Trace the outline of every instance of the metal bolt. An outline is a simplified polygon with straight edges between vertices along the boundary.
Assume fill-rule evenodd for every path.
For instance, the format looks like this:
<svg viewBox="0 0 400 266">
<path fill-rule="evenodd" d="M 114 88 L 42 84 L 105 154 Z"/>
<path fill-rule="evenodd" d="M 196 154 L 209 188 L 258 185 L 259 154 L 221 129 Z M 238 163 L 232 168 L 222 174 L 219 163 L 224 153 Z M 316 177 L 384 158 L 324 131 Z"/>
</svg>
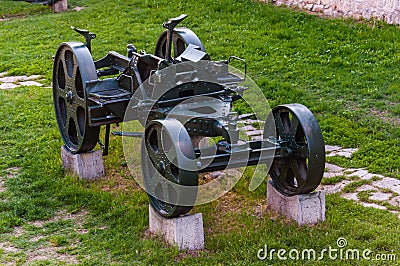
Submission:
<svg viewBox="0 0 400 266">
<path fill-rule="evenodd" d="M 68 91 L 66 95 L 67 101 L 70 103 L 74 102 L 73 101 L 74 96 L 72 91 Z"/>
</svg>

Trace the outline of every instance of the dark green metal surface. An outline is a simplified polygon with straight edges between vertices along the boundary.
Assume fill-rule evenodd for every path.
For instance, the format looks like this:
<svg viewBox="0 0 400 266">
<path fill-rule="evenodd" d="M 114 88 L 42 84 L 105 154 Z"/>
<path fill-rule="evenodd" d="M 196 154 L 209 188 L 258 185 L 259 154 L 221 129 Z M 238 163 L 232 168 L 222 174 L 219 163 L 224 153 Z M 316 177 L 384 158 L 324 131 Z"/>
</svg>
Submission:
<svg viewBox="0 0 400 266">
<path fill-rule="evenodd" d="M 198 186 L 198 180 L 197 167 L 195 159 L 195 155 L 190 137 L 186 130 L 179 121 L 172 119 L 156 120 L 149 122 L 146 126 L 141 154 L 142 156 L 142 171 L 144 180 L 151 204 L 156 211 L 163 216 L 169 218 L 176 217 L 189 211 L 195 203 L 196 197 L 195 193 L 188 194 L 166 181 L 185 186 Z M 189 202 L 188 206 L 181 206 L 174 204 L 180 202 Z M 161 180 L 156 178 L 161 176 Z"/>
<path fill-rule="evenodd" d="M 96 70 L 90 52 L 83 43 L 70 43 L 63 43 L 59 48 L 54 59 L 53 84 L 53 98 L 56 117 L 60 133 L 67 149 L 74 153 L 86 152 L 92 150 L 95 146 L 99 138 L 99 131 L 100 127 L 90 127 L 88 121 L 88 108 L 90 104 L 87 97 L 86 82 L 97 78 Z"/>
<path fill-rule="evenodd" d="M 275 188 L 284 195 L 289 196 L 308 193 L 316 189 L 320 183 L 322 178 L 325 165 L 325 151 L 323 137 L 319 126 L 311 111 L 301 104 L 288 104 L 275 107 L 272 111 L 275 120 L 277 135 L 277 142 L 281 149 L 276 149 L 277 153 L 270 169 L 269 173 L 274 183 Z M 264 136 L 269 135 L 264 131 Z"/>
<path fill-rule="evenodd" d="M 247 141 L 239 140 L 238 114 L 232 111 L 235 102 L 241 99 L 247 88 L 242 85 L 246 78 L 246 61 L 232 56 L 228 60 L 211 61 L 200 39 L 189 29 L 177 26 L 187 15 L 182 15 L 163 24 L 166 29 L 159 37 L 154 55 L 138 52 L 134 45 L 129 43 L 126 56 L 113 52 L 94 62 L 91 53 L 91 41 L 96 35 L 86 30 L 73 29 L 84 37 L 86 43 L 69 42 L 61 44 L 55 56 L 53 71 L 53 95 L 55 112 L 60 133 L 67 149 L 74 153 L 83 153 L 93 149 L 99 139 L 100 126 L 106 125 L 104 155 L 108 150 L 108 136 L 110 132 L 110 124 L 138 120 L 145 126 L 145 133 L 119 132 L 114 135 L 142 137 L 141 159 L 144 185 L 152 206 L 160 215 L 170 218 L 187 213 L 196 202 L 198 179 L 198 173 L 262 164 L 270 166 L 269 173 L 277 190 L 287 196 L 312 192 L 321 183 L 325 162 L 324 142 L 320 128 L 311 111 L 301 104 L 288 104 L 275 107 L 265 125 L 262 139 Z M 244 67 L 244 78 L 230 72 L 229 65 L 231 59 L 240 60 Z M 199 142 L 204 137 L 221 138 L 213 147 L 199 148 Z"/>
</svg>

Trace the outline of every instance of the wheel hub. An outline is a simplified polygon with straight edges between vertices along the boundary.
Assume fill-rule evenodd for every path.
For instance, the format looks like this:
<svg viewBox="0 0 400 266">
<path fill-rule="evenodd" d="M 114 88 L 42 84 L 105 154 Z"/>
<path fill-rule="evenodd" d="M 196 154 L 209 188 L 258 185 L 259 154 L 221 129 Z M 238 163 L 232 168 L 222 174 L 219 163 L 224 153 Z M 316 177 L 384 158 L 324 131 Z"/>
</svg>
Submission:
<svg viewBox="0 0 400 266">
<path fill-rule="evenodd" d="M 283 148 L 283 152 L 282 153 L 285 158 L 288 158 L 292 156 L 293 154 L 293 150 L 290 148 Z"/>
<path fill-rule="evenodd" d="M 67 92 L 66 97 L 67 101 L 71 104 L 73 103 L 74 97 L 73 93 L 71 90 Z"/>
<path fill-rule="evenodd" d="M 165 173 L 166 168 L 165 167 L 165 163 L 162 161 L 160 161 L 159 164 L 159 170 L 162 175 L 166 174 Z"/>
</svg>

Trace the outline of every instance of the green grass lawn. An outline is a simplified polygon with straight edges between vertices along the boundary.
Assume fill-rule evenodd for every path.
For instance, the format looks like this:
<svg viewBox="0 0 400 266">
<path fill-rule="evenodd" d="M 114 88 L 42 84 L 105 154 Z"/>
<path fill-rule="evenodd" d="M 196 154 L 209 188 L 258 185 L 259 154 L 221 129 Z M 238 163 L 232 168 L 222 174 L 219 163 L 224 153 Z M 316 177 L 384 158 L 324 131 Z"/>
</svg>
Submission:
<svg viewBox="0 0 400 266">
<path fill-rule="evenodd" d="M 15 18 L 0 22 L 0 72 L 6 71 L 11 75 L 42 74 L 50 86 L 52 71 L 52 58 L 60 42 L 82 40 L 70 27 L 86 28 L 98 35 L 92 43 L 93 56 L 98 59 L 111 50 L 124 54 L 128 43 L 152 53 L 159 35 L 162 31 L 161 22 L 185 12 L 189 17 L 182 23 L 197 33 L 212 58 L 218 60 L 234 55 L 247 59 L 249 74 L 263 91 L 271 106 L 284 103 L 298 102 L 308 106 L 315 114 L 321 126 L 326 144 L 360 149 L 350 159 L 335 157 L 328 161 L 347 167 L 367 167 L 370 172 L 400 178 L 400 28 L 392 26 L 347 20 L 329 20 L 254 1 L 118 1 L 70 0 L 69 7 L 81 6 L 84 10 L 54 14 L 46 7 L 21 2 L 0 0 L 0 18 Z M 27 252 L 43 245 L 56 246 L 58 254 L 74 255 L 83 265 L 116 264 L 152 264 L 156 265 L 173 264 L 225 265 L 274 264 L 293 265 L 297 264 L 370 265 L 370 261 L 341 261 L 337 260 L 305 261 L 258 260 L 257 251 L 265 246 L 277 249 L 314 249 L 319 251 L 330 246 L 335 247 L 338 237 L 345 237 L 351 249 L 370 249 L 375 253 L 399 253 L 400 220 L 390 212 L 361 207 L 336 195 L 327 195 L 327 221 L 312 227 L 299 227 L 265 210 L 265 184 L 252 193 L 247 190 L 249 179 L 244 177 L 228 195 L 212 203 L 196 207 L 194 211 L 203 213 L 205 232 L 206 250 L 194 253 L 178 252 L 177 247 L 170 247 L 145 232 L 148 227 L 148 200 L 145 192 L 139 189 L 126 167 L 120 139 L 112 138 L 110 155 L 104 159 L 108 178 L 92 182 L 84 182 L 64 175 L 60 160 L 61 139 L 59 135 L 52 104 L 52 91 L 48 88 L 24 87 L 11 90 L 0 90 L 0 176 L 4 176 L 11 167 L 20 167 L 20 175 L 6 180 L 7 191 L 0 192 L 0 238 L 12 244 L 19 252 L 7 252 L 0 247 L 0 264 L 10 262 L 21 264 L 29 260 Z M 80 226 L 85 233 L 77 232 L 75 224 L 67 220 L 51 221 L 62 210 L 72 213 L 89 213 Z M 10 233 L 21 227 L 25 233 L 17 236 Z M 35 226 L 34 221 L 49 220 L 44 226 Z M 35 235 L 41 235 L 40 241 L 29 241 Z"/>
</svg>

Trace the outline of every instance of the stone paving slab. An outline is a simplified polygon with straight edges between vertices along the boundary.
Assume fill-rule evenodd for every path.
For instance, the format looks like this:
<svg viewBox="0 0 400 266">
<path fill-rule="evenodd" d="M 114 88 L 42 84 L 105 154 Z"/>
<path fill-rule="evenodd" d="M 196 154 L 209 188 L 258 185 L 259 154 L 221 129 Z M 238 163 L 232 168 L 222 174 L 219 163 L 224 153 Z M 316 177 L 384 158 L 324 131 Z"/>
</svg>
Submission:
<svg viewBox="0 0 400 266">
<path fill-rule="evenodd" d="M 350 158 L 354 152 L 358 150 L 359 149 L 344 149 L 336 151 L 329 152 L 331 153 L 326 154 L 326 156 L 331 157 L 336 156 L 340 156 L 348 158 Z"/>
<path fill-rule="evenodd" d="M 240 128 L 241 130 L 248 131 L 252 131 L 257 130 L 257 129 L 250 125 L 246 125 L 246 126 Z"/>
<path fill-rule="evenodd" d="M 339 172 L 343 172 L 344 169 L 345 171 L 345 169 L 336 165 L 331 164 L 327 163 L 326 162 L 325 167 L 328 171 L 329 172 L 335 172 L 335 173 Z"/>
<path fill-rule="evenodd" d="M 22 81 L 24 82 L 19 82 L 19 85 L 24 86 L 36 86 L 40 87 L 44 85 L 36 81 Z"/>
<path fill-rule="evenodd" d="M 11 89 L 13 89 L 19 86 L 13 83 L 3 83 L 1 84 L 0 85 L 0 89 L 6 90 Z"/>
<path fill-rule="evenodd" d="M 399 207 L 400 207 L 400 196 L 397 196 L 392 198 L 388 201 L 392 206 Z"/>
<path fill-rule="evenodd" d="M 358 177 L 360 178 L 365 176 L 369 174 L 369 172 L 367 170 L 361 169 L 359 170 L 358 170 L 348 175 L 350 177 Z"/>
<path fill-rule="evenodd" d="M 24 76 L 8 76 L 0 78 L 0 82 L 5 83 L 14 83 L 20 81 L 26 80 L 27 76 L 23 75 Z"/>
<path fill-rule="evenodd" d="M 263 130 L 254 130 L 252 131 L 247 131 L 246 134 L 248 136 L 262 135 L 263 134 Z"/>
<path fill-rule="evenodd" d="M 386 177 L 382 175 L 371 173 L 365 168 L 346 169 L 332 164 L 326 163 L 325 167 L 324 178 L 330 178 L 338 176 L 344 176 L 346 179 L 335 184 L 325 185 L 321 185 L 319 189 L 323 190 L 326 194 L 339 193 L 342 198 L 354 201 L 366 207 L 371 207 L 383 210 L 387 210 L 387 207 L 382 205 L 384 203 L 388 203 L 395 207 L 400 207 L 400 180 L 395 178 Z M 347 148 L 349 149 L 343 149 L 338 146 L 334 146 L 326 145 L 325 148 L 327 156 L 338 156 L 351 157 L 353 153 L 357 151 L 357 149 Z M 354 192 L 346 193 L 342 192 L 343 188 L 354 182 L 357 182 L 361 180 L 365 180 L 366 184 L 361 185 L 360 187 L 356 188 Z M 359 192 L 369 191 L 371 194 L 368 200 L 376 201 L 376 203 L 362 202 L 358 196 Z M 391 212 L 397 214 L 400 219 L 400 211 L 395 210 L 391 210 Z"/>
<path fill-rule="evenodd" d="M 355 190 L 357 191 L 355 192 L 370 191 L 376 191 L 379 189 L 375 187 L 368 184 L 365 184 L 363 185 Z"/>
<path fill-rule="evenodd" d="M 377 192 L 373 192 L 371 196 L 369 198 L 370 200 L 381 201 L 387 201 L 391 198 L 393 194 L 391 193 Z"/>
<path fill-rule="evenodd" d="M 0 176 L 0 193 L 7 191 L 6 190 L 5 186 L 3 185 L 5 185 L 5 181 L 2 181 Z"/>
<path fill-rule="evenodd" d="M 259 123 L 263 123 L 266 121 L 258 120 L 248 119 L 243 121 L 245 122 L 243 123 L 248 124 Z"/>
<path fill-rule="evenodd" d="M 361 177 L 360 178 L 364 180 L 368 180 L 374 178 L 383 178 L 385 177 L 381 175 L 368 173 L 368 174 Z"/>
<path fill-rule="evenodd" d="M 6 90 L 10 89 L 14 89 L 20 86 L 38 86 L 40 87 L 44 85 L 36 80 L 43 78 L 42 77 L 44 76 L 40 75 L 34 75 L 28 76 L 24 75 L 18 76 L 7 76 L 7 72 L 4 72 L 0 73 L 0 89 Z"/>
<path fill-rule="evenodd" d="M 325 151 L 328 153 L 335 151 L 337 151 L 341 149 L 343 149 L 339 146 L 325 145 Z"/>
<path fill-rule="evenodd" d="M 343 198 L 351 200 L 358 202 L 359 200 L 358 195 L 357 197 L 358 193 L 345 193 L 341 195 Z"/>
<path fill-rule="evenodd" d="M 336 184 L 332 185 L 330 185 L 322 186 L 321 189 L 323 191 L 327 194 L 331 194 L 339 192 L 346 186 L 351 183 L 353 182 L 349 180 L 344 180 Z"/>
<path fill-rule="evenodd" d="M 388 209 L 384 206 L 373 203 L 360 202 L 360 204 L 364 206 L 365 207 L 372 207 L 378 209 L 384 210 Z"/>
<path fill-rule="evenodd" d="M 342 176 L 344 175 L 343 172 L 324 172 L 323 177 L 326 178 L 330 178 L 338 176 Z"/>
<path fill-rule="evenodd" d="M 392 178 L 386 177 L 385 177 L 380 180 L 372 182 L 372 185 L 379 188 L 384 189 L 388 189 L 396 193 L 400 194 L 400 180 Z"/>
</svg>

